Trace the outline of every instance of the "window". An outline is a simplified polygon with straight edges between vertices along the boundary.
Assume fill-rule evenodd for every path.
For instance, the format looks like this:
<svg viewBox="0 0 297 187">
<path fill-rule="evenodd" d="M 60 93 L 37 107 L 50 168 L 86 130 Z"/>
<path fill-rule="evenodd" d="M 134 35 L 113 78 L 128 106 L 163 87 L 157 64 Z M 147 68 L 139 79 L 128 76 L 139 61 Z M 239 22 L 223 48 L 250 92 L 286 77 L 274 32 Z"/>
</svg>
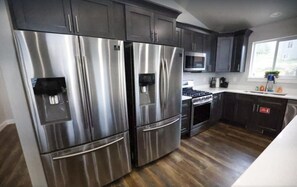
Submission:
<svg viewBox="0 0 297 187">
<path fill-rule="evenodd" d="M 280 78 L 288 78 L 297 79 L 297 36 L 293 37 L 290 37 L 272 40 L 268 41 L 256 42 L 253 43 L 253 46 L 250 71 L 249 76 L 251 78 L 263 78 L 265 74 L 265 71 L 269 71 L 273 70 L 280 71 Z"/>
</svg>

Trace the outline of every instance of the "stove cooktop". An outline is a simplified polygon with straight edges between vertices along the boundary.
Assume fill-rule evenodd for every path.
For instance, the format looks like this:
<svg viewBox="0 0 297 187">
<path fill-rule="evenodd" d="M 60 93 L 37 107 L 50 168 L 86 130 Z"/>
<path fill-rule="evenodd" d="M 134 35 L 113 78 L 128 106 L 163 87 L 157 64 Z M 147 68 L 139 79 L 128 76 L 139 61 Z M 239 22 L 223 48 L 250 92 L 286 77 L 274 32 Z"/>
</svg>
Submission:
<svg viewBox="0 0 297 187">
<path fill-rule="evenodd" d="M 195 90 L 194 90 L 191 88 L 183 88 L 183 93 L 181 93 L 185 96 L 191 96 L 193 98 L 201 97 L 205 96 L 212 95 L 212 93 L 203 91 Z"/>
</svg>

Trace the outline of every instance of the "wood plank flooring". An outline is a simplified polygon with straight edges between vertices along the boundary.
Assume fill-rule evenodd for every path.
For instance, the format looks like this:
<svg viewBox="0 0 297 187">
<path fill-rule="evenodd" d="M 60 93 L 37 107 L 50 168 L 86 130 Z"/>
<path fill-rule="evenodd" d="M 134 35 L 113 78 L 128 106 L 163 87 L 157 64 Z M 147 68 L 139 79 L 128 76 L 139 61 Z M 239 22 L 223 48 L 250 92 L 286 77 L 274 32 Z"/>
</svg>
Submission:
<svg viewBox="0 0 297 187">
<path fill-rule="evenodd" d="M 13 124 L 4 128 L 0 133 L 0 187 L 28 187 L 32 186 L 31 183 L 26 164 L 24 158 L 19 139 L 16 128 L 17 127 Z"/>
<path fill-rule="evenodd" d="M 249 132 L 243 129 L 221 123 L 219 123 L 208 130 L 193 137 L 182 140 L 180 148 L 167 156 L 143 167 L 134 169 L 131 173 L 109 185 L 112 187 L 134 187 L 139 186 L 143 187 L 182 186 L 205 186 L 209 187 L 216 186 L 230 186 L 249 166 L 266 147 L 268 146 L 272 139 L 264 136 Z M 16 130 L 14 125 L 11 125 L 0 132 L 0 187 L 28 187 L 32 186 L 30 180 L 22 152 Z"/>
<path fill-rule="evenodd" d="M 140 186 L 144 187 L 157 186 L 178 186 L 205 186 L 209 187 L 218 186 L 231 186 L 236 180 L 250 165 L 269 144 L 272 140 L 271 138 L 249 132 L 243 129 L 221 123 L 219 123 L 208 130 L 193 137 L 181 140 L 181 147 L 176 151 L 161 159 L 141 168 L 135 169 L 129 174 L 121 179 L 111 184 L 112 187 L 128 187 Z"/>
</svg>

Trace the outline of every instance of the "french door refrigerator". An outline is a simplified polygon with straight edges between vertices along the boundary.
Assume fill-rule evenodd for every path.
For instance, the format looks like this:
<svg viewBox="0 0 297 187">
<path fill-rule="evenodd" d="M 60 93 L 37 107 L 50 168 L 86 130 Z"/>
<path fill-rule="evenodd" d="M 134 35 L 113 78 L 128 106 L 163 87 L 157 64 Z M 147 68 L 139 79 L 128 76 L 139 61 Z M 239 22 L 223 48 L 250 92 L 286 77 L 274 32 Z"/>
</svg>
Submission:
<svg viewBox="0 0 297 187">
<path fill-rule="evenodd" d="M 126 89 L 123 41 L 68 35 L 23 31 L 15 31 L 16 44 L 23 78 L 31 112 L 42 161 L 46 175 L 48 186 L 79 187 L 101 186 L 121 177 L 131 171 L 128 117 L 126 95 Z"/>
<path fill-rule="evenodd" d="M 125 54 L 127 81 L 127 87 L 129 115 L 131 138 L 131 145 L 133 161 L 136 166 L 141 166 L 159 158 L 177 149 L 180 144 L 181 113 L 182 81 L 183 49 L 174 47 L 141 43 L 130 43 L 125 46 Z"/>
</svg>

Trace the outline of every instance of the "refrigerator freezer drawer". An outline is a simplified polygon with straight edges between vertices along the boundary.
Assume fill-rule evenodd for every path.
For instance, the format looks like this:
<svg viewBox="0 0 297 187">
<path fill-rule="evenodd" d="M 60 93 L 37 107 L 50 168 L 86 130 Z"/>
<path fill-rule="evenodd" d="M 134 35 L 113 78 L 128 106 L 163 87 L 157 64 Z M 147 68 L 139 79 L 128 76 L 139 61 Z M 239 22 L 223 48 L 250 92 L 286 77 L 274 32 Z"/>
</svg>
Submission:
<svg viewBox="0 0 297 187">
<path fill-rule="evenodd" d="M 139 127 L 137 129 L 137 147 L 138 151 L 137 162 L 137 166 L 142 166 L 167 154 L 178 148 L 180 144 L 180 128 L 181 122 L 180 115 L 157 123 Z"/>
<path fill-rule="evenodd" d="M 111 182 L 123 176 L 131 171 L 129 140 L 129 132 L 123 133 L 85 145 L 71 148 L 65 150 L 43 155 L 41 155 L 49 187 L 55 186 L 56 187 L 83 187 L 102 186 Z"/>
</svg>

